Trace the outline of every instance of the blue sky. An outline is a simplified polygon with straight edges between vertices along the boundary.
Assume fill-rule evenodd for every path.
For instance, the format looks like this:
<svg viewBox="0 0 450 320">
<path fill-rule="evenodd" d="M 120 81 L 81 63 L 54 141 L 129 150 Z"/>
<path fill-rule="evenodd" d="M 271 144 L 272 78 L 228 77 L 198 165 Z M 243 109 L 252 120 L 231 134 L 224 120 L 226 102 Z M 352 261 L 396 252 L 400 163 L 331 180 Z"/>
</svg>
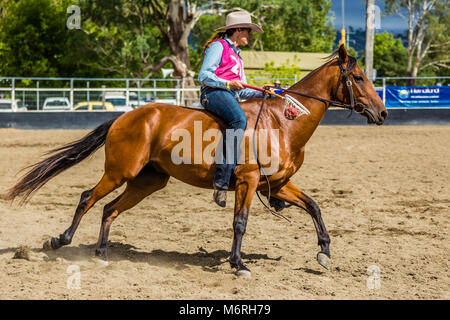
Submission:
<svg viewBox="0 0 450 320">
<path fill-rule="evenodd" d="M 345 0 L 345 23 L 346 27 L 351 26 L 355 29 L 361 28 L 365 30 L 365 14 L 366 0 Z M 375 4 L 380 8 L 381 14 L 381 30 L 376 31 L 384 31 L 399 32 L 407 29 L 407 22 L 401 17 L 397 15 L 387 16 L 384 13 L 384 1 L 380 0 L 375 0 Z M 341 0 L 331 0 L 332 6 L 331 10 L 334 15 L 333 24 L 335 28 L 340 30 L 342 25 L 341 14 Z"/>
</svg>

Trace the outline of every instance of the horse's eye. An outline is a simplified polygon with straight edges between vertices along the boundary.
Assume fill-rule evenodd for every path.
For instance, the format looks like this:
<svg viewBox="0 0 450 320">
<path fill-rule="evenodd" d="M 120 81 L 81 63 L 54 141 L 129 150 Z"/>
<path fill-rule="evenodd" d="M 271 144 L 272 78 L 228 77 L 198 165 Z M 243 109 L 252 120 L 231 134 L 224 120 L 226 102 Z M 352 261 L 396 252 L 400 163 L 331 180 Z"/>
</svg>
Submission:
<svg viewBox="0 0 450 320">
<path fill-rule="evenodd" d="M 364 78 L 363 77 L 358 75 L 355 75 L 353 76 L 356 82 L 363 82 L 364 80 Z"/>
</svg>

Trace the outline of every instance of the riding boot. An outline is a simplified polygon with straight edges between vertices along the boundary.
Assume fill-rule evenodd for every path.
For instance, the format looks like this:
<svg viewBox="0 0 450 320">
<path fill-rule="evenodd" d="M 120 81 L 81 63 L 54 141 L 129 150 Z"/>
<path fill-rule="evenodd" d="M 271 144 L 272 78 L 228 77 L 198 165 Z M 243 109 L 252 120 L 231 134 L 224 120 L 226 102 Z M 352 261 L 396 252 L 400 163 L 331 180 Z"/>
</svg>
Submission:
<svg viewBox="0 0 450 320">
<path fill-rule="evenodd" d="M 215 189 L 214 191 L 213 198 L 216 203 L 217 204 L 222 207 L 226 207 L 226 203 L 227 191 L 225 190 L 219 190 Z"/>
<path fill-rule="evenodd" d="M 214 201 L 221 207 L 226 207 L 226 200 L 229 181 L 229 165 L 223 164 L 217 164 L 213 182 L 213 186 L 214 190 L 213 197 Z"/>
</svg>

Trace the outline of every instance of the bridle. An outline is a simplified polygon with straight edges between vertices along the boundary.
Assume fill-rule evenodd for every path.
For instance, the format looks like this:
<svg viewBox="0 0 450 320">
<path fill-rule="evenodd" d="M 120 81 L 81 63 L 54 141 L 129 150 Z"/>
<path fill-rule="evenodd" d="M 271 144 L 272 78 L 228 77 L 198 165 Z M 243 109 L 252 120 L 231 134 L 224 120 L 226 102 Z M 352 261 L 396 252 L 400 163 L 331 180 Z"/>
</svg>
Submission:
<svg viewBox="0 0 450 320">
<path fill-rule="evenodd" d="M 346 67 L 343 66 L 343 63 L 339 57 L 338 60 L 338 64 L 340 69 L 340 73 L 336 89 L 331 99 L 327 99 L 286 89 L 280 88 L 276 88 L 285 92 L 302 96 L 314 99 L 322 102 L 331 106 L 341 107 L 342 108 L 351 110 L 361 114 L 365 112 L 365 107 L 362 103 L 358 102 L 355 103 L 355 101 L 353 89 L 352 82 L 349 77 L 350 77 L 351 73 L 356 66 L 357 65 L 357 61 L 354 57 L 348 56 L 348 62 Z M 349 98 L 350 104 L 338 101 L 337 98 L 338 91 L 342 83 L 345 85 L 349 93 Z"/>
<path fill-rule="evenodd" d="M 340 70 L 340 75 L 336 89 L 335 94 L 334 92 L 333 99 L 336 100 L 337 98 L 337 94 L 340 86 L 342 82 L 344 82 L 349 93 L 350 106 L 349 107 L 350 109 L 360 113 L 364 112 L 365 106 L 361 103 L 355 103 L 354 94 L 352 84 L 352 82 L 349 77 L 351 73 L 356 66 L 357 62 L 356 58 L 348 56 L 348 63 L 345 69 L 342 62 L 338 57 L 338 62 Z M 362 106 L 362 108 L 357 108 L 358 105 Z"/>
</svg>

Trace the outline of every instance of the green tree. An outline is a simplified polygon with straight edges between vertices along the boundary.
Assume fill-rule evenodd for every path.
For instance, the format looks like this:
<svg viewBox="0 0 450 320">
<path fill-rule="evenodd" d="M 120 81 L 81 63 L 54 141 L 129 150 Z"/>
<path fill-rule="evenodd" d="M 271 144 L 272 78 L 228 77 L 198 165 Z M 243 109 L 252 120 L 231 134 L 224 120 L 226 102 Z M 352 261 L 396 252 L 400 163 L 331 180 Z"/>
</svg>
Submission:
<svg viewBox="0 0 450 320">
<path fill-rule="evenodd" d="M 79 43 L 86 47 L 91 56 L 96 56 L 97 60 L 90 60 L 94 67 L 101 69 L 104 74 L 115 77 L 148 78 L 158 74 L 163 65 L 156 67 L 162 58 L 169 54 L 169 50 L 162 35 L 152 20 L 150 9 L 144 5 L 143 1 L 103 0 L 92 1 L 86 0 L 79 1 L 83 17 L 82 28 L 88 38 L 87 43 Z"/>
<path fill-rule="evenodd" d="M 85 40 L 85 35 L 79 30 L 69 30 L 66 26 L 67 14 L 66 10 L 71 3 L 65 0 L 60 1 L 44 0 L 29 0 L 13 1 L 2 1 L 3 16 L 0 22 L 0 73 L 5 76 L 84 76 L 97 71 L 90 68 L 81 57 L 82 47 L 77 46 Z"/>
<path fill-rule="evenodd" d="M 233 8 L 238 7 L 249 11 L 254 17 L 255 22 L 261 25 L 265 32 L 260 35 L 256 35 L 253 44 L 251 48 L 256 50 L 279 51 L 324 52 L 331 52 L 335 36 L 335 32 L 327 16 L 331 7 L 330 1 L 326 0 L 319 0 L 315 1 L 305 0 L 250 0 L 245 2 L 237 0 L 231 0 L 227 2 L 227 8 Z"/>
<path fill-rule="evenodd" d="M 450 59 L 450 31 L 448 27 L 449 19 L 449 0 L 385 0 L 388 15 L 389 14 L 400 14 L 408 23 L 408 40 L 406 74 L 412 77 L 418 76 L 420 71 L 428 67 L 433 66 L 439 68 L 449 69 Z M 415 84 L 415 80 L 411 80 L 410 84 Z M 407 15 L 402 14 L 405 11 Z"/>
<path fill-rule="evenodd" d="M 225 25 L 225 15 L 202 15 L 191 32 L 190 39 L 191 44 L 190 49 L 191 69 L 197 72 L 200 70 L 203 59 L 204 50 L 204 46 L 207 41 L 212 35 L 216 29 Z"/>
<path fill-rule="evenodd" d="M 0 13 L 3 17 L 0 22 L 0 71 L 1 75 L 21 76 L 90 76 L 147 78 L 161 76 L 160 69 L 170 63 L 175 70 L 174 76 L 192 79 L 191 69 L 199 70 L 203 56 L 203 46 L 207 39 L 213 34 L 215 29 L 225 23 L 225 13 L 242 8 L 253 13 L 255 21 L 264 27 L 266 32 L 262 35 L 256 35 L 251 48 L 259 50 L 306 51 L 331 51 L 334 33 L 326 17 L 331 5 L 328 0 L 311 1 L 303 0 L 252 0 L 241 3 L 235 0 L 223 2 L 213 2 L 205 0 L 78 0 L 75 4 L 81 7 L 81 29 L 69 30 L 66 26 L 68 16 L 67 7 L 75 3 L 71 0 L 1 0 L 0 5 Z M 190 36 L 192 45 L 187 45 Z"/>
<path fill-rule="evenodd" d="M 395 39 L 392 34 L 385 32 L 383 33 L 375 34 L 374 43 L 374 67 L 377 71 L 377 77 L 397 77 L 403 75 L 407 62 L 407 49 L 403 45 L 401 39 Z"/>
</svg>

